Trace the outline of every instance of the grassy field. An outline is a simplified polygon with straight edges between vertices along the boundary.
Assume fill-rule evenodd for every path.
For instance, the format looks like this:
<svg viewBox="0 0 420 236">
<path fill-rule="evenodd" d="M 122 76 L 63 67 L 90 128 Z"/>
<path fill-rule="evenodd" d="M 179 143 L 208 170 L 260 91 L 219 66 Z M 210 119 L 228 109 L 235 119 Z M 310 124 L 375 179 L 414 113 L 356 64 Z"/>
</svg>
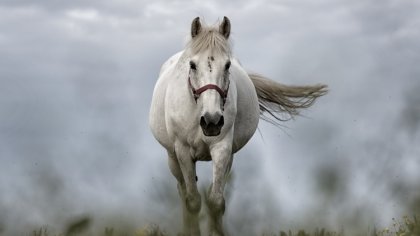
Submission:
<svg viewBox="0 0 420 236">
<path fill-rule="evenodd" d="M 416 216 L 411 217 L 404 217 L 401 219 L 393 219 L 393 223 L 390 227 L 383 229 L 374 229 L 369 231 L 350 234 L 346 234 L 345 232 L 335 232 L 324 229 L 317 229 L 310 231 L 300 230 L 296 232 L 293 232 L 289 230 L 285 231 L 280 230 L 277 232 L 270 232 L 262 233 L 261 236 L 420 236 L 420 223 Z M 50 232 L 46 226 L 27 234 L 31 236 L 74 236 L 78 235 L 83 236 L 92 235 L 90 228 L 91 226 L 91 219 L 87 218 L 81 218 L 69 224 L 64 233 L 58 233 Z M 163 236 L 180 235 L 180 234 L 161 229 L 156 225 L 149 225 L 136 230 L 117 230 L 113 228 L 105 228 L 101 233 L 93 234 L 100 236 Z M 237 236 L 232 233 L 231 231 L 230 236 Z"/>
</svg>

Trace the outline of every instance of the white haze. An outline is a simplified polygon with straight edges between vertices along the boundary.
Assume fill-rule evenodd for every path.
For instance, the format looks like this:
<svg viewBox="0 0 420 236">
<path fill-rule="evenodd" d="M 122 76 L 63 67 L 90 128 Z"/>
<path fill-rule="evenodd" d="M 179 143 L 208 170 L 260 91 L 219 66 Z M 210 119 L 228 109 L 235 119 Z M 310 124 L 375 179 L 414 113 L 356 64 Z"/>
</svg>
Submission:
<svg viewBox="0 0 420 236">
<path fill-rule="evenodd" d="M 183 48 L 192 18 L 199 16 L 212 24 L 225 15 L 231 19 L 234 54 L 249 71 L 257 72 L 283 83 L 300 85 L 318 83 L 329 84 L 330 93 L 295 120 L 285 122 L 281 130 L 262 121 L 252 141 L 235 157 L 233 171 L 235 176 L 230 184 L 226 221 L 229 231 L 252 235 L 268 230 L 326 227 L 334 229 L 389 225 L 392 218 L 420 211 L 420 66 L 420 4 L 416 1 L 331 1 L 215 1 L 209 2 L 157 1 L 37 1 L 2 0 L 0 4 L 0 230 L 7 235 L 29 231 L 44 224 L 62 231 L 68 221 L 88 214 L 99 227 L 120 222 L 138 228 L 152 221 L 166 228 L 179 230 L 180 213 L 175 180 L 167 168 L 165 152 L 154 139 L 147 125 L 149 103 L 160 66 L 169 56 Z M 199 184 L 205 188 L 210 177 L 210 162 L 199 165 Z"/>
</svg>

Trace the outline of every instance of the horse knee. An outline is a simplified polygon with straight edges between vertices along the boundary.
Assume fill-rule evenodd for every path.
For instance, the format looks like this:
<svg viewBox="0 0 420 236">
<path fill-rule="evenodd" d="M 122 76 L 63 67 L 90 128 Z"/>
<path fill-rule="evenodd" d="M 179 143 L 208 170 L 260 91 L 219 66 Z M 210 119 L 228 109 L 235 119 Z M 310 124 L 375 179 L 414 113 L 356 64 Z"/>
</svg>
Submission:
<svg viewBox="0 0 420 236">
<path fill-rule="evenodd" d="M 197 194 L 191 194 L 187 195 L 186 200 L 185 198 L 186 203 L 186 207 L 189 212 L 194 213 L 199 213 L 201 208 L 201 197 L 199 193 L 195 193 Z"/>
<path fill-rule="evenodd" d="M 223 196 L 221 195 L 217 196 L 210 194 L 210 195 L 207 200 L 207 204 L 210 211 L 217 214 L 224 214 L 225 210 L 225 200 Z"/>
</svg>

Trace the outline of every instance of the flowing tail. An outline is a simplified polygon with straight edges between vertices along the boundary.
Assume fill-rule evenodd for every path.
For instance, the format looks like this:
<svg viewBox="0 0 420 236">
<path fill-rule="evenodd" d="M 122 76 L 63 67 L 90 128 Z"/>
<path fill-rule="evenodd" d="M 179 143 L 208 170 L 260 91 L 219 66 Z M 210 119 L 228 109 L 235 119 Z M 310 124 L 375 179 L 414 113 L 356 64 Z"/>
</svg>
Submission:
<svg viewBox="0 0 420 236">
<path fill-rule="evenodd" d="M 260 111 L 260 117 L 265 120 L 274 124 L 279 124 L 278 122 L 289 120 L 293 118 L 294 116 L 299 115 L 300 110 L 311 106 L 317 98 L 326 94 L 328 90 L 326 85 L 319 84 L 311 86 L 292 86 L 281 84 L 257 74 L 248 73 L 248 74 L 254 85 L 258 96 Z"/>
</svg>

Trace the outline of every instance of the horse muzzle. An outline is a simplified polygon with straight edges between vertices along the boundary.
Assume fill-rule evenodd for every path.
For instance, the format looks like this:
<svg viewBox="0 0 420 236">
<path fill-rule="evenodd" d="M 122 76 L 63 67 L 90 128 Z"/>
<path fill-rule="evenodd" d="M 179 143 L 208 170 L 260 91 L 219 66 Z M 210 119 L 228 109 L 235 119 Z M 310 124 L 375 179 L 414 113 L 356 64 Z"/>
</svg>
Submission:
<svg viewBox="0 0 420 236">
<path fill-rule="evenodd" d="M 224 118 L 222 114 L 218 113 L 211 114 L 207 112 L 200 118 L 200 125 L 205 136 L 217 136 L 219 135 L 224 124 Z"/>
</svg>

